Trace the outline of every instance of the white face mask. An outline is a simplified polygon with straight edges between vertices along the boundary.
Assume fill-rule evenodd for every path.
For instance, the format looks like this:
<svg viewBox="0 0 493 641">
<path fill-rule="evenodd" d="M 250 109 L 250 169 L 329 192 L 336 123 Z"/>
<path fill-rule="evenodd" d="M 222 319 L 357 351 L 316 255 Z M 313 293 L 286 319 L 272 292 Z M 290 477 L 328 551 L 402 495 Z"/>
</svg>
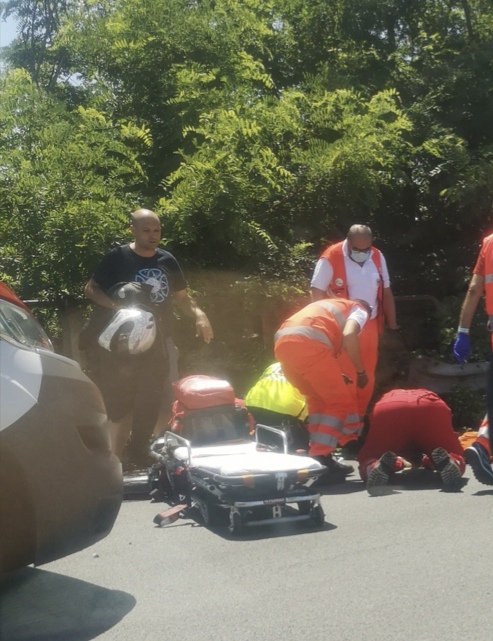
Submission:
<svg viewBox="0 0 493 641">
<path fill-rule="evenodd" d="M 369 258 L 370 254 L 370 250 L 359 250 L 351 249 L 350 254 L 351 259 L 358 263 L 363 263 Z"/>
</svg>

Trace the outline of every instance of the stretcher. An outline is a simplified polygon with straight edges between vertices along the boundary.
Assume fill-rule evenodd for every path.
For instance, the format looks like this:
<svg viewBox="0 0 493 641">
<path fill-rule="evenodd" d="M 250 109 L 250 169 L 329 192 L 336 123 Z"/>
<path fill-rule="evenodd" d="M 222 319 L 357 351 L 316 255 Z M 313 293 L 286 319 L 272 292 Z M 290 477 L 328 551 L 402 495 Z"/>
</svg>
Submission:
<svg viewBox="0 0 493 641">
<path fill-rule="evenodd" d="M 152 444 L 150 452 L 156 462 L 150 469 L 151 495 L 161 494 L 170 507 L 154 517 L 154 522 L 160 526 L 168 524 L 181 516 L 188 516 L 191 509 L 198 511 L 205 526 L 213 527 L 225 521 L 224 516 L 229 518 L 229 531 L 236 536 L 246 527 L 280 522 L 305 520 L 320 528 L 324 522 L 324 512 L 320 502 L 320 494 L 312 487 L 316 479 L 327 471 L 326 467 L 313 458 L 288 453 L 287 435 L 281 430 L 270 426 L 256 425 L 254 439 L 222 442 L 205 446 L 193 446 L 190 441 L 173 432 L 167 432 Z M 278 440 L 280 445 L 272 445 L 273 434 Z M 263 444 L 266 439 L 270 445 Z"/>
</svg>

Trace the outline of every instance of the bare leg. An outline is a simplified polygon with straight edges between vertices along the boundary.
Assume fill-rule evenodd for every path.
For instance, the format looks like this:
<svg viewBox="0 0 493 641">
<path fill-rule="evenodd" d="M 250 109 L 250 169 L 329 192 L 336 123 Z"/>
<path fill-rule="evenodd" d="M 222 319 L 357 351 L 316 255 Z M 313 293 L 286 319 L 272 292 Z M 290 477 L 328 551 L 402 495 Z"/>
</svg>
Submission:
<svg viewBox="0 0 493 641">
<path fill-rule="evenodd" d="M 168 355 L 169 367 L 169 373 L 165 385 L 164 397 L 158 418 L 153 431 L 153 437 L 157 438 L 163 434 L 169 427 L 168 423 L 172 415 L 171 406 L 174 399 L 173 395 L 172 383 L 180 379 L 178 365 L 179 352 L 172 338 L 168 337 L 166 340 L 166 346 Z"/>
<path fill-rule="evenodd" d="M 129 414 L 120 420 L 116 422 L 108 420 L 108 429 L 110 441 L 110 447 L 112 452 L 121 459 L 126 444 L 130 435 L 132 414 Z"/>
</svg>

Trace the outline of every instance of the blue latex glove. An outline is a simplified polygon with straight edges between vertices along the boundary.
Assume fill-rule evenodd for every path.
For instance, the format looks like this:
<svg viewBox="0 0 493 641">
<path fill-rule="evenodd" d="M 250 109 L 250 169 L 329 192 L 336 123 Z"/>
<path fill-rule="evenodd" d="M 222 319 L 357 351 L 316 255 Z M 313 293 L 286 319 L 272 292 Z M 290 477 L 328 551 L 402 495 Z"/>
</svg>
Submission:
<svg viewBox="0 0 493 641">
<path fill-rule="evenodd" d="M 453 352 L 455 357 L 459 364 L 464 364 L 464 362 L 468 360 L 471 351 L 469 334 L 461 333 L 457 334 L 453 347 Z"/>
</svg>

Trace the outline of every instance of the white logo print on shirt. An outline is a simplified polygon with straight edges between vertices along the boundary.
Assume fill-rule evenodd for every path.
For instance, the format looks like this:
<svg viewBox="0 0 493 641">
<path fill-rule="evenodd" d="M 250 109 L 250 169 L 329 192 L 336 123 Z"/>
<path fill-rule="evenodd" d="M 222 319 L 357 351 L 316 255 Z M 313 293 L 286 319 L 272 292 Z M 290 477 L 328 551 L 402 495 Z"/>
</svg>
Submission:
<svg viewBox="0 0 493 641">
<path fill-rule="evenodd" d="M 135 281 L 141 283 L 151 286 L 150 298 L 152 303 L 159 304 L 168 298 L 169 294 L 169 282 L 166 273 L 158 268 L 150 268 L 148 269 L 143 269 L 138 272 L 135 277 Z"/>
</svg>

